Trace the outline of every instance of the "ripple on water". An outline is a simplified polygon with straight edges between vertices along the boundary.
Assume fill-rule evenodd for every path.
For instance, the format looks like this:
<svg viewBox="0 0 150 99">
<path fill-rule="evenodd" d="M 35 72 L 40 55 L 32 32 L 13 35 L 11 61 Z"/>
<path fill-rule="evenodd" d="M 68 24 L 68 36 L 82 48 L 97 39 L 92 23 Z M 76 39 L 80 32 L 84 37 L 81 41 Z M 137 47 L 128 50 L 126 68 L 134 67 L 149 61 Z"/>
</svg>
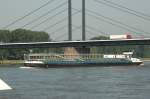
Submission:
<svg viewBox="0 0 150 99">
<path fill-rule="evenodd" d="M 150 63 L 146 62 L 145 66 L 139 67 L 135 66 L 131 67 L 120 67 L 95 67 L 81 68 L 83 67 L 77 68 L 59 68 L 39 69 L 41 68 L 33 69 L 21 69 L 17 67 L 6 67 L 0 68 L 0 78 L 1 78 L 9 84 L 13 89 L 14 90 L 8 91 L 1 91 L 0 94 L 0 99 L 149 99 L 150 95 L 149 93 L 150 91 L 150 71 Z"/>
</svg>

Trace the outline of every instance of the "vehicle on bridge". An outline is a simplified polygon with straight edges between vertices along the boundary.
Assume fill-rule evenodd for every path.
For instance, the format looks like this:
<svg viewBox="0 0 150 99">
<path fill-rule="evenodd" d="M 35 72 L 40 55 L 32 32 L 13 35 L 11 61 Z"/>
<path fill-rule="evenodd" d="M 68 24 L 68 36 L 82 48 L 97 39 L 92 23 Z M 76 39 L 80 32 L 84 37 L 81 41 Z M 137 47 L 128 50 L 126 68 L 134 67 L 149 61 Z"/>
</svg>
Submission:
<svg viewBox="0 0 150 99">
<path fill-rule="evenodd" d="M 113 40 L 128 39 L 132 39 L 132 36 L 128 34 L 123 34 L 125 35 L 110 35 L 110 39 Z"/>
<path fill-rule="evenodd" d="M 80 66 L 84 67 L 93 66 L 121 66 L 136 65 L 140 65 L 144 62 L 137 58 L 133 58 L 132 55 L 134 53 L 130 52 L 125 52 L 122 54 L 109 54 L 105 55 L 101 54 L 83 54 L 73 55 L 57 54 L 52 53 L 50 54 L 41 53 L 39 54 L 31 54 L 25 55 L 25 60 L 24 64 L 25 66 L 36 67 L 76 67 Z"/>
</svg>

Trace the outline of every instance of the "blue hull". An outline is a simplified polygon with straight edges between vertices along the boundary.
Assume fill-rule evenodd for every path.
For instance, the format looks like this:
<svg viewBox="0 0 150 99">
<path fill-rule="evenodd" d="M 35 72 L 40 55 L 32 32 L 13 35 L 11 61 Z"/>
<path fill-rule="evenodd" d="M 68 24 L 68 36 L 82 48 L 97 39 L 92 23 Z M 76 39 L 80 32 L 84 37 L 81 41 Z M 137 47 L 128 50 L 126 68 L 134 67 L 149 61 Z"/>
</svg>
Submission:
<svg viewBox="0 0 150 99">
<path fill-rule="evenodd" d="M 134 62 L 134 63 L 130 61 L 118 62 L 113 62 L 109 61 L 111 62 L 106 62 L 92 61 L 83 61 L 85 62 L 77 61 L 55 61 L 57 62 L 53 61 L 46 61 L 48 62 L 44 62 L 44 64 L 24 64 L 25 66 L 36 67 L 86 67 L 101 66 L 125 66 L 136 65 L 134 66 L 142 64 L 142 62 Z"/>
</svg>

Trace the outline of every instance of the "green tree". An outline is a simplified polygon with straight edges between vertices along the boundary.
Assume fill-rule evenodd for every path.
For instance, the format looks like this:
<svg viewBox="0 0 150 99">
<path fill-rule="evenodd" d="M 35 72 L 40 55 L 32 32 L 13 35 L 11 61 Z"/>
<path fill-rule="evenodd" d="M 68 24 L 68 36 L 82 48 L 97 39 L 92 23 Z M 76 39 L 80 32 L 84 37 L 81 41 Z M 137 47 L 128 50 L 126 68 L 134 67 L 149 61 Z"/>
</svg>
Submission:
<svg viewBox="0 0 150 99">
<path fill-rule="evenodd" d="M 50 41 L 50 37 L 49 37 L 48 33 L 41 31 L 33 31 L 22 29 L 17 29 L 11 32 L 11 42 L 45 42 Z"/>
<path fill-rule="evenodd" d="M 0 42 L 3 43 L 10 42 L 10 31 L 8 30 L 0 30 Z"/>
<path fill-rule="evenodd" d="M 12 42 L 10 43 L 25 42 L 44 42 L 51 41 L 49 34 L 45 32 L 41 31 L 34 31 L 23 29 L 17 29 L 12 31 L 6 30 L 0 30 L 0 43 L 7 43 Z M 25 53 L 29 53 L 29 49 L 0 49 L 0 58 L 3 59 L 1 58 L 18 59 L 23 58 L 23 54 Z M 37 49 L 33 49 L 33 51 L 38 52 L 43 52 L 48 49 L 43 49 L 35 48 Z"/>
</svg>

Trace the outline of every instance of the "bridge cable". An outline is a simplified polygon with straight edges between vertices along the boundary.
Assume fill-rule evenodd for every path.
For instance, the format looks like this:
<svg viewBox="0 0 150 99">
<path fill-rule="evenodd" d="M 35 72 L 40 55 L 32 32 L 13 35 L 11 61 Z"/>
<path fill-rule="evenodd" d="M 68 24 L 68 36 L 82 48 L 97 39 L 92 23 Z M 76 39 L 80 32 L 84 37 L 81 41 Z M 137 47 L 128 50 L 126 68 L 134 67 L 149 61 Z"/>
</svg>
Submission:
<svg viewBox="0 0 150 99">
<path fill-rule="evenodd" d="M 49 21 L 54 18 L 58 15 L 62 14 L 63 12 L 67 11 L 67 8 L 63 9 L 62 11 L 60 11 L 54 15 L 44 20 L 38 24 L 35 25 L 30 28 L 31 29 L 33 29 L 39 26 L 44 23 Z"/>
<path fill-rule="evenodd" d="M 118 4 L 111 1 L 106 0 L 102 0 L 104 1 L 117 6 L 128 10 L 136 13 L 142 15 L 146 17 L 149 17 L 150 19 L 150 15 L 146 14 L 142 12 L 137 11 L 132 9 L 129 9 L 129 8 Z"/>
<path fill-rule="evenodd" d="M 101 19 L 101 18 L 91 14 L 86 14 L 89 16 L 93 17 L 98 20 L 101 21 L 105 22 L 112 25 L 113 26 L 115 26 L 125 30 L 127 30 L 136 34 L 140 34 L 140 36 L 145 36 L 143 34 L 132 30 L 127 28 L 114 23 L 109 21 L 107 21 L 103 19 Z"/>
<path fill-rule="evenodd" d="M 97 35 L 96 36 L 100 34 L 93 32 L 92 32 L 89 30 L 87 30 L 87 33 L 93 36 L 93 35 Z"/>
<path fill-rule="evenodd" d="M 136 34 L 141 34 L 141 36 L 145 36 L 143 34 L 132 30 L 120 25 L 116 24 L 113 22 L 107 21 L 97 16 L 90 14 L 91 12 L 90 13 L 87 9 L 88 13 L 85 14 L 91 17 L 93 17 L 98 20 L 101 21 L 105 22 L 114 26 L 118 27 L 122 29 L 127 30 Z M 74 8 L 72 8 L 77 11 L 79 10 Z M 92 12 L 93 12 L 93 11 L 92 10 Z M 95 12 L 94 13 L 95 15 Z M 99 14 L 99 16 L 100 16 L 100 15 Z M 102 17 L 102 16 L 101 15 L 101 17 Z M 106 19 L 106 18 L 105 17 L 105 19 Z"/>
<path fill-rule="evenodd" d="M 54 31 L 48 34 L 53 34 L 57 33 L 57 32 L 62 30 L 66 28 L 68 26 L 66 25 L 63 26 Z"/>
<path fill-rule="evenodd" d="M 101 14 L 97 13 L 97 12 L 86 9 L 87 11 L 96 15 L 102 17 L 106 19 L 114 22 L 122 25 L 131 29 L 142 32 L 149 34 L 150 34 L 150 33 L 140 29 L 130 26 L 124 23 L 111 18 L 104 16 Z"/>
<path fill-rule="evenodd" d="M 66 26 L 64 26 L 51 33 L 48 34 L 54 34 L 58 32 L 56 31 L 59 31 L 65 28 L 66 28 L 67 24 Z M 73 27 L 77 27 L 75 28 L 79 29 L 79 26 L 73 25 Z M 93 34 L 97 35 L 99 33 L 90 33 Z M 87 32 L 88 33 L 89 33 L 88 29 Z M 62 36 L 61 34 L 60 38 Z M 81 29 L 81 26 L 80 27 Z M 92 28 L 93 28 L 93 27 L 92 26 Z M 74 31 L 74 30 L 73 29 L 73 31 Z M 104 33 L 104 32 L 103 31 L 103 33 Z M 63 34 L 64 34 L 64 33 L 63 32 Z M 65 32 L 65 34 L 66 34 L 66 33 Z"/>
<path fill-rule="evenodd" d="M 118 7 L 111 5 L 107 3 L 105 3 L 99 0 L 93 0 L 101 4 L 103 4 L 110 7 L 114 8 L 123 12 L 125 12 L 136 16 L 148 21 L 150 21 L 150 19 L 137 14 L 138 13 L 131 12 L 128 10 L 122 9 Z"/>
<path fill-rule="evenodd" d="M 86 30 L 86 34 L 87 33 L 91 35 L 99 35 L 99 33 L 92 32 L 88 30 Z M 78 26 L 74 25 L 73 26 L 73 27 L 78 28 Z M 80 28 L 82 27 L 81 25 Z"/>
<path fill-rule="evenodd" d="M 66 36 L 66 33 L 63 33 L 63 34 L 55 38 L 53 41 L 59 41 L 57 40 Z"/>
<path fill-rule="evenodd" d="M 23 28 L 27 26 L 28 25 L 32 24 L 37 21 L 51 13 L 56 10 L 60 8 L 66 4 L 68 2 L 65 2 L 52 9 L 42 15 L 37 18 L 36 18 L 22 26 L 21 28 Z"/>
<path fill-rule="evenodd" d="M 61 38 L 65 36 L 66 36 L 67 33 L 63 33 L 63 34 L 56 38 L 54 39 L 56 40 Z M 72 30 L 73 32 L 81 28 L 81 26 L 78 26 L 76 27 Z"/>
<path fill-rule="evenodd" d="M 108 34 L 105 32 L 97 29 L 91 26 L 87 25 L 86 26 L 86 27 L 96 32 L 98 32 L 105 35 L 111 35 L 109 34 Z"/>
<path fill-rule="evenodd" d="M 52 25 L 47 27 L 42 30 L 43 31 L 45 31 L 55 26 L 60 23 L 64 22 L 68 17 L 66 17 L 61 20 Z M 80 12 L 82 11 L 80 10 L 78 11 L 77 11 L 71 15 L 73 15 L 73 16 L 79 13 Z"/>
<path fill-rule="evenodd" d="M 106 35 L 107 34 L 101 31 L 102 32 L 95 30 L 96 29 L 90 26 L 88 26 L 86 25 L 87 29 L 91 29 L 91 30 L 94 30 L 95 32 L 93 32 L 91 34 L 99 35 L 99 33 L 97 33 L 97 32 L 100 32 L 101 34 L 105 34 Z M 73 25 L 73 27 L 78 27 L 79 26 Z M 90 31 L 86 30 L 87 31 L 87 33 Z M 95 33 L 96 32 L 96 33 Z"/>
<path fill-rule="evenodd" d="M 21 17 L 14 21 L 2 28 L 5 29 L 6 29 L 11 26 L 22 20 L 36 12 L 42 8 L 48 5 L 54 1 L 57 1 L 55 0 L 51 0 L 49 1 L 38 8 L 28 13 L 22 17 Z"/>
</svg>

